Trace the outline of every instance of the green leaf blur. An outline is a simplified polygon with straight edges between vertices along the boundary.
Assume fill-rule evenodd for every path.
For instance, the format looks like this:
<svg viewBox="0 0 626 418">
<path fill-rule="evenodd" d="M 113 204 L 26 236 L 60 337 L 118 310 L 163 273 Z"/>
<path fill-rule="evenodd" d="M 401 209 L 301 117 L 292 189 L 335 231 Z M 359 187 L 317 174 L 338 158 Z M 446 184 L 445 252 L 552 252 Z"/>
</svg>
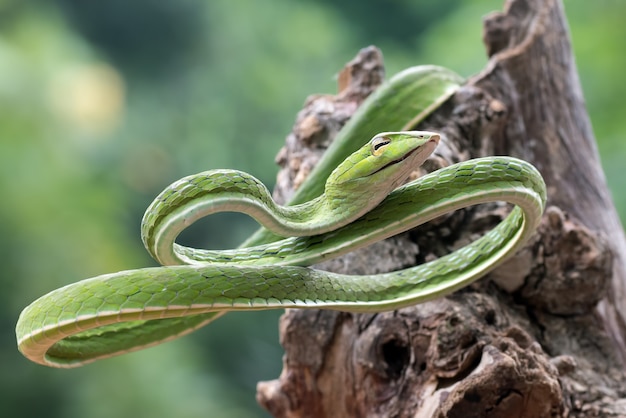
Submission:
<svg viewBox="0 0 626 418">
<path fill-rule="evenodd" d="M 271 188 L 277 169 L 273 160 L 306 96 L 313 93 L 334 93 L 336 71 L 362 47 L 375 43 L 384 51 L 389 75 L 411 65 L 430 63 L 446 66 L 466 76 L 478 72 L 487 60 L 481 42 L 481 17 L 502 4 L 492 1 L 361 1 L 218 0 L 209 2 L 138 0 L 31 1 L 1 0 L 0 5 L 0 275 L 1 358 L 0 393 L 3 416 L 92 417 L 268 417 L 254 401 L 256 381 L 276 378 L 280 372 L 282 351 L 278 343 L 277 322 L 280 312 L 230 314 L 195 334 L 161 346 L 73 370 L 55 370 L 29 363 L 16 350 L 13 328 L 20 310 L 41 294 L 68 283 L 103 273 L 152 265 L 139 240 L 139 221 L 150 201 L 166 185 L 184 175 L 212 168 L 236 168 L 255 174 Z M 626 155 L 624 83 L 618 82 L 626 67 L 626 56 L 620 52 L 626 40 L 625 2 L 606 0 L 588 2 L 569 0 L 566 4 L 582 83 L 610 186 L 622 215 L 626 217 L 626 195 L 621 179 L 621 159 Z M 254 223 L 242 216 L 222 215 L 204 221 L 183 239 L 191 245 L 233 248 L 255 229 Z"/>
</svg>

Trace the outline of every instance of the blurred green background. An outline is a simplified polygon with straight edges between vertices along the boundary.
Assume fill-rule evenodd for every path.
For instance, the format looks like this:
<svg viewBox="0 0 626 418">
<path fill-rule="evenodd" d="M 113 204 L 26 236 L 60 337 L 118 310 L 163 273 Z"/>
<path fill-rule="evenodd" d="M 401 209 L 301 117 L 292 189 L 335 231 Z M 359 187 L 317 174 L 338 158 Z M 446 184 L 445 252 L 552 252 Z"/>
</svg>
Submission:
<svg viewBox="0 0 626 418">
<path fill-rule="evenodd" d="M 308 93 L 335 93 L 335 73 L 362 47 L 373 43 L 384 51 L 389 76 L 407 66 L 428 63 L 447 66 L 468 77 L 481 69 L 486 60 L 481 41 L 481 16 L 501 7 L 500 1 L 334 0 L 209 1 L 89 0 L 22 1 L 0 0 L 0 282 L 1 369 L 0 380 L 0 415 L 8 417 L 267 417 L 254 400 L 256 381 L 276 378 L 280 372 L 282 351 L 278 343 L 276 323 L 280 312 L 230 314 L 195 334 L 161 346 L 73 370 L 55 370 L 32 364 L 16 352 L 14 325 L 21 308 L 45 292 L 80 279 L 104 273 L 153 265 L 139 240 L 139 223 L 144 210 L 162 187 L 185 175 L 211 168 L 235 168 L 249 171 L 272 187 L 277 169 L 273 160 Z M 626 197 L 621 173 L 626 152 L 625 83 L 620 81 L 626 69 L 626 1 L 565 1 L 580 74 L 610 186 L 622 214 L 626 215 Z M 234 247 L 256 228 L 249 220 L 233 215 L 220 215 L 205 221 L 184 239 L 190 244 L 217 247 Z"/>
</svg>

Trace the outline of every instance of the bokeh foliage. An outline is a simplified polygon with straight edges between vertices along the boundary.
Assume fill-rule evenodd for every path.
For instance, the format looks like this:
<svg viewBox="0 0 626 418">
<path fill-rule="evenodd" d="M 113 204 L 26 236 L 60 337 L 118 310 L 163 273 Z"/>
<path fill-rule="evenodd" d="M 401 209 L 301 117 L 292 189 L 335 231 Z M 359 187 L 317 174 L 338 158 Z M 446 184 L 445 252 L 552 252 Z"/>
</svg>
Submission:
<svg viewBox="0 0 626 418">
<path fill-rule="evenodd" d="M 271 186 L 277 169 L 272 161 L 307 94 L 335 92 L 334 73 L 362 47 L 373 43 L 383 49 L 389 74 L 415 64 L 430 63 L 447 66 L 468 77 L 480 70 L 486 61 L 481 42 L 481 16 L 502 5 L 494 1 L 330 1 L 248 0 L 230 1 L 82 0 L 31 1 L 1 0 L 0 5 L 0 255 L 1 397 L 3 416 L 94 417 L 196 417 L 200 416 L 245 417 L 267 416 L 253 401 L 256 381 L 275 378 L 280 370 L 281 350 L 276 338 L 278 312 L 231 314 L 192 336 L 154 348 L 71 371 L 49 369 L 29 363 L 16 352 L 13 328 L 20 310 L 35 298 L 52 289 L 89 276 L 154 264 L 143 251 L 138 232 L 142 211 L 163 187 L 180 176 L 212 168 L 227 167 L 249 171 Z M 619 81 L 626 67 L 626 26 L 620 23 L 626 12 L 626 2 L 603 0 L 588 2 L 571 0 L 566 3 L 582 83 L 610 185 L 621 213 L 626 215 L 626 195 L 620 174 L 625 151 L 624 84 Z M 235 247 L 255 226 L 239 216 L 221 215 L 208 220 L 183 238 L 190 244 L 217 247 Z"/>
</svg>

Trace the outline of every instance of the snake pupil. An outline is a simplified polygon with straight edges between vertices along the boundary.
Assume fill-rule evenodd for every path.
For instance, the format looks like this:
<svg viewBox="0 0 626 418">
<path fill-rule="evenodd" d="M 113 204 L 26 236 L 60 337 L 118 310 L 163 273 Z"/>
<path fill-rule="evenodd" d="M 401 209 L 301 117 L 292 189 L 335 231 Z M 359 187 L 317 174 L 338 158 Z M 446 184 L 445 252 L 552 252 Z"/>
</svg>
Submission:
<svg viewBox="0 0 626 418">
<path fill-rule="evenodd" d="M 376 137 L 378 138 L 374 138 L 372 142 L 372 146 L 373 152 L 376 152 L 383 147 L 389 144 L 392 141 L 388 138 L 386 137 Z"/>
<path fill-rule="evenodd" d="M 380 142 L 376 144 L 375 143 L 374 149 L 377 150 L 383 146 L 389 144 L 389 141 L 385 142 Z"/>
</svg>

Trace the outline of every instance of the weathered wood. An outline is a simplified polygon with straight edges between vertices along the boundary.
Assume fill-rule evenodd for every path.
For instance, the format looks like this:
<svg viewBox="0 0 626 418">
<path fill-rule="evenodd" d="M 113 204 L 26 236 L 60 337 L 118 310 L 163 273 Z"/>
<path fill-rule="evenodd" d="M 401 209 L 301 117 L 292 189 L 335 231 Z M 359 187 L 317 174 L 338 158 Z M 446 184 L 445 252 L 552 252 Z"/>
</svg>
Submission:
<svg viewBox="0 0 626 418">
<path fill-rule="evenodd" d="M 513 259 L 481 281 L 446 298 L 393 312 L 359 315 L 326 311 L 287 311 L 280 321 L 281 342 L 285 348 L 284 369 L 278 380 L 258 384 L 257 400 L 276 417 L 557 417 L 626 416 L 626 377 L 623 366 L 626 355 L 626 241 L 606 186 L 574 64 L 565 18 L 560 0 L 515 0 L 508 2 L 503 13 L 494 13 L 485 19 L 484 39 L 490 58 L 487 66 L 418 128 L 440 131 L 445 136 L 435 156 L 424 167 L 429 171 L 457 161 L 484 155 L 505 154 L 527 159 L 540 169 L 548 185 L 549 207 L 534 240 Z M 276 197 L 283 198 L 304 178 L 334 134 L 382 78 L 382 59 L 376 48 L 366 48 L 344 70 L 340 79 L 341 92 L 336 96 L 314 96 L 308 100 L 278 159 L 282 166 Z M 325 264 L 323 268 L 355 274 L 394 270 L 438 257 L 470 241 L 499 222 L 509 210 L 506 206 L 493 204 L 454 213 L 407 233 Z"/>
</svg>

